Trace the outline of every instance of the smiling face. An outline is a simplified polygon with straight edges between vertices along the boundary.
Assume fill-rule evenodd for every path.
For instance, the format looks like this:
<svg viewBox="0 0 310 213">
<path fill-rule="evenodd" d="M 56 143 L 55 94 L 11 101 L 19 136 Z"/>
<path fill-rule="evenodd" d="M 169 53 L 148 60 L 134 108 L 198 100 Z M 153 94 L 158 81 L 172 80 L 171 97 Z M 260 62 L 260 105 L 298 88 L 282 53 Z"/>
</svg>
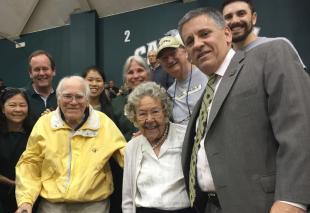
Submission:
<svg viewBox="0 0 310 213">
<path fill-rule="evenodd" d="M 129 88 L 133 89 L 134 88 L 143 82 L 147 81 L 148 77 L 148 73 L 147 73 L 146 69 L 137 62 L 134 60 L 132 60 L 129 67 L 128 68 L 125 76 L 126 82 Z"/>
<path fill-rule="evenodd" d="M 167 124 L 167 119 L 165 118 L 165 114 L 162 108 L 160 101 L 149 96 L 145 96 L 143 97 L 142 97 L 137 107 L 136 114 L 136 120 L 138 124 L 139 128 L 141 132 L 147 139 L 150 143 L 155 143 L 159 141 L 164 134 L 165 128 Z"/>
<path fill-rule="evenodd" d="M 148 55 L 147 55 L 149 63 L 151 63 L 149 64 L 153 66 L 156 65 L 157 61 L 156 55 L 156 51 L 152 50 L 150 51 L 149 51 Z"/>
<path fill-rule="evenodd" d="M 85 87 L 80 81 L 75 78 L 71 78 L 65 80 L 62 87 L 61 92 L 58 97 L 58 104 L 64 115 L 66 123 L 71 127 L 74 128 L 82 121 L 86 107 L 88 106 L 88 100 L 87 100 Z"/>
<path fill-rule="evenodd" d="M 168 72 L 171 76 L 179 80 L 183 80 L 185 76 L 186 78 L 189 71 L 188 65 L 189 65 L 188 59 L 188 55 L 185 49 L 183 48 L 166 48 L 161 51 L 161 54 L 159 58 L 159 61 L 164 70 Z"/>
<path fill-rule="evenodd" d="M 104 89 L 104 80 L 100 74 L 96 71 L 94 70 L 92 70 L 88 72 L 85 78 L 86 81 L 89 86 L 90 90 L 90 97 L 94 98 L 99 96 L 102 92 Z"/>
<path fill-rule="evenodd" d="M 241 1 L 237 1 L 226 5 L 223 9 L 223 14 L 226 24 L 228 25 L 232 32 L 232 41 L 235 42 L 240 42 L 246 40 L 248 36 L 252 31 L 256 23 L 256 12 L 252 13 L 250 6 L 245 2 Z"/>
<path fill-rule="evenodd" d="M 213 19 L 206 15 L 200 15 L 193 18 L 184 24 L 182 28 L 181 35 L 185 46 L 187 51 L 192 59 L 192 63 L 196 65 L 202 71 L 206 74 L 209 75 L 213 74 L 217 70 L 224 60 L 228 52 L 231 47 L 231 30 L 227 27 L 222 27 L 215 23 Z"/>
<path fill-rule="evenodd" d="M 32 79 L 33 85 L 34 86 L 36 90 L 40 90 L 41 88 L 45 88 L 52 87 L 52 80 L 55 75 L 55 71 L 51 67 L 51 63 L 49 59 L 46 55 L 42 54 L 38 55 L 31 58 L 30 63 L 31 68 L 29 71 L 30 78 Z"/>
<path fill-rule="evenodd" d="M 20 94 L 18 94 L 6 100 L 3 106 L 2 111 L 6 118 L 9 125 L 7 126 L 16 126 L 16 124 L 22 124 L 28 114 L 28 106 L 27 102 L 24 97 Z"/>
</svg>

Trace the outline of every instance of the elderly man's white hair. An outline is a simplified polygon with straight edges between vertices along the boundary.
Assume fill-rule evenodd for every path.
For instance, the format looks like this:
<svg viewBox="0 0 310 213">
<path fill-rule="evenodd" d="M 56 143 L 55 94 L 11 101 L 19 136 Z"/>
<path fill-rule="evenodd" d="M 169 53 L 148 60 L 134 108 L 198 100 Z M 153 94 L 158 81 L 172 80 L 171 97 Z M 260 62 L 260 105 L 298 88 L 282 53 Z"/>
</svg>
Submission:
<svg viewBox="0 0 310 213">
<path fill-rule="evenodd" d="M 56 89 L 56 93 L 57 99 L 59 98 L 63 91 L 64 82 L 65 83 L 66 83 L 72 80 L 77 80 L 83 85 L 84 89 L 84 94 L 88 100 L 90 92 L 90 90 L 88 85 L 85 80 L 81 76 L 73 75 L 71 76 L 67 76 L 61 79 Z"/>
</svg>

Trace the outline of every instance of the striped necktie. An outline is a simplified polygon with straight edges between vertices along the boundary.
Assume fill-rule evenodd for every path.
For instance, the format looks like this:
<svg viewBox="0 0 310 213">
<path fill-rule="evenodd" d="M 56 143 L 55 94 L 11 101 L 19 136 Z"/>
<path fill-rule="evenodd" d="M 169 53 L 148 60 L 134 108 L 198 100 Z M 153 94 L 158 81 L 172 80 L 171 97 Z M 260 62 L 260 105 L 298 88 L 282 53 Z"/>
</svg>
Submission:
<svg viewBox="0 0 310 213">
<path fill-rule="evenodd" d="M 198 123 L 198 127 L 196 133 L 196 137 L 195 135 L 194 142 L 191 157 L 190 167 L 189 178 L 189 189 L 190 201 L 192 207 L 196 197 L 196 174 L 197 154 L 199 149 L 199 145 L 205 133 L 206 126 L 207 122 L 208 112 L 208 108 L 211 103 L 213 98 L 216 79 L 217 75 L 213 74 L 214 75 L 210 76 L 207 84 L 207 87 L 204 94 L 201 106 L 198 119 L 199 119 Z"/>
</svg>

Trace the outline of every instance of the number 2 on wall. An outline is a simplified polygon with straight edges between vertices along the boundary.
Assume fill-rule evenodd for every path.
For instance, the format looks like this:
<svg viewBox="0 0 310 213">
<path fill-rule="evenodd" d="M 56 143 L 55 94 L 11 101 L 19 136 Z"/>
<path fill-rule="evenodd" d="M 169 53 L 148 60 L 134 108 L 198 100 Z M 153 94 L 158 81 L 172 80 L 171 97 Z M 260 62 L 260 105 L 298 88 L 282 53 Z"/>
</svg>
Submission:
<svg viewBox="0 0 310 213">
<path fill-rule="evenodd" d="M 125 37 L 124 42 L 130 42 L 130 37 L 129 39 L 130 35 L 130 30 L 125 30 L 124 33 Z"/>
</svg>

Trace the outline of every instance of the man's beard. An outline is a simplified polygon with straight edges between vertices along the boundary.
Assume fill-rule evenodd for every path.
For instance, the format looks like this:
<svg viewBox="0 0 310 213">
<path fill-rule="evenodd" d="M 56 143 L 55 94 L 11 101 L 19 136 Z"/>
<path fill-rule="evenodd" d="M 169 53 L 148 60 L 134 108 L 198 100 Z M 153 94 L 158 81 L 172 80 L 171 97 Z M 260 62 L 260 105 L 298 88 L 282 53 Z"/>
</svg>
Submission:
<svg viewBox="0 0 310 213">
<path fill-rule="evenodd" d="M 250 23 L 245 23 L 245 22 L 241 24 L 242 28 L 243 26 L 245 30 L 243 34 L 235 36 L 233 34 L 232 41 L 233 43 L 237 43 L 245 40 L 252 31 L 253 29 L 253 25 Z"/>
</svg>

